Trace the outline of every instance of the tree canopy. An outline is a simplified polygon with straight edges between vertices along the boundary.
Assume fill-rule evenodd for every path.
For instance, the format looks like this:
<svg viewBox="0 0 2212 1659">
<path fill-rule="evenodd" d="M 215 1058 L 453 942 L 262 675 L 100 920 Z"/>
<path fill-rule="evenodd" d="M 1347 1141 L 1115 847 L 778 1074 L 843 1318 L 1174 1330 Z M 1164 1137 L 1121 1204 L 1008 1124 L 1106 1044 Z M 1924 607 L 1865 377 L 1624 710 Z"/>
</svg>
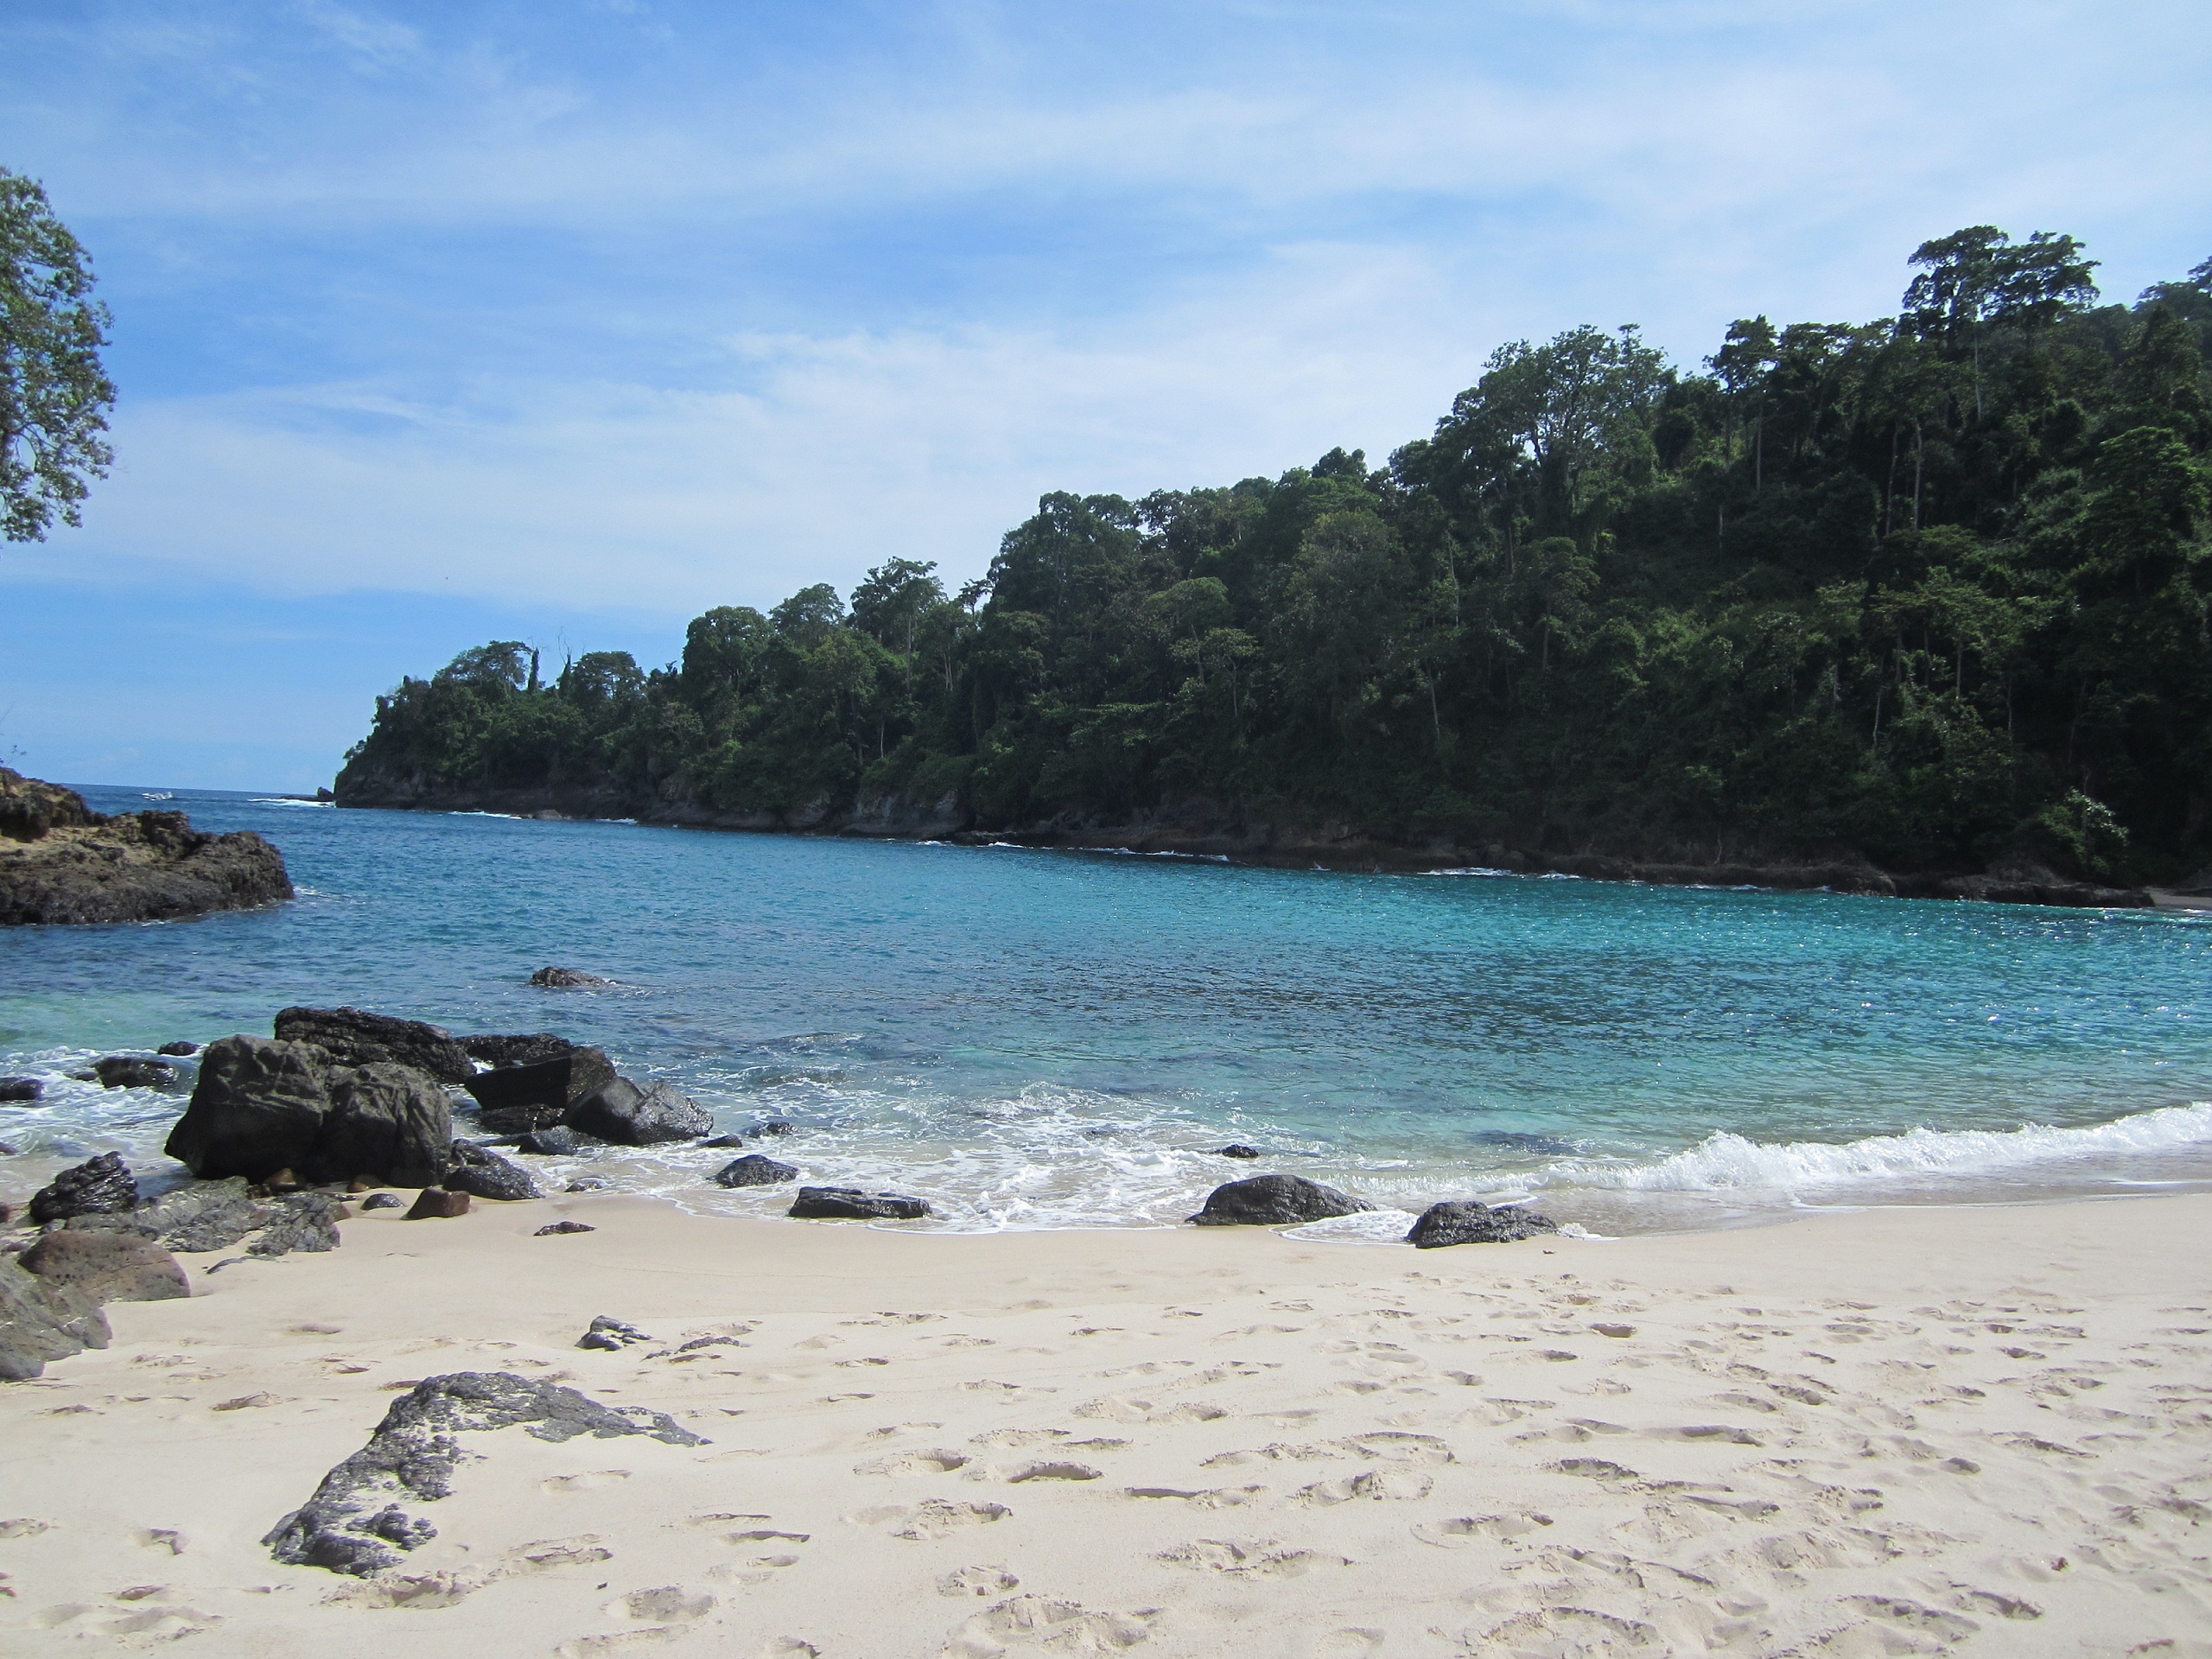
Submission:
<svg viewBox="0 0 2212 1659">
<path fill-rule="evenodd" d="M 2179 877 L 2212 862 L 2212 506 L 2211 260 L 2127 305 L 2102 303 L 2074 238 L 1973 226 L 1919 247 L 1895 318 L 1866 323 L 1738 319 L 1699 367 L 1672 365 L 1629 327 L 1503 345 L 1433 428 L 1378 465 L 1342 448 L 1277 476 L 1124 498 L 1055 492 L 1003 537 L 983 581 L 949 594 L 929 563 L 887 556 L 850 594 L 812 586 L 771 611 L 718 607 L 691 623 L 680 662 L 651 672 L 597 653 L 541 682 L 516 645 L 495 643 L 385 697 L 340 780 L 340 798 L 394 777 L 439 789 L 591 787 L 618 791 L 643 816 L 674 802 L 791 822 L 822 822 L 884 800 L 957 801 L 984 827 L 1109 822 L 1180 810 L 1327 816 L 1384 836 L 1483 834 L 1530 848 L 1668 855 L 1857 851 L 1893 868 L 1972 868 L 2023 853 L 2089 874 Z"/>
<path fill-rule="evenodd" d="M 34 181 L 0 167 L 0 535 L 11 541 L 43 540 L 55 519 L 77 526 L 91 480 L 105 476 L 113 455 L 104 436 L 117 391 L 100 363 L 111 317 L 105 306 L 92 297 L 94 280 L 86 251 L 53 213 L 41 187 Z"/>
</svg>

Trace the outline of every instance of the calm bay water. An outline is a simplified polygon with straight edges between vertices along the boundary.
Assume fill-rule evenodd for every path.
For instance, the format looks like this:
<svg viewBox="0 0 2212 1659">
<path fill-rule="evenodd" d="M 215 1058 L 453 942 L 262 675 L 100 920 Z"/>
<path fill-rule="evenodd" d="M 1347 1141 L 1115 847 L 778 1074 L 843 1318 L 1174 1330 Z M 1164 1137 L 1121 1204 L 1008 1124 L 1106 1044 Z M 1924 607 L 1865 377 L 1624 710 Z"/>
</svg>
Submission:
<svg viewBox="0 0 2212 1659">
<path fill-rule="evenodd" d="M 1159 1224 L 1187 1214 L 1212 1184 L 1260 1167 L 1293 1170 L 1404 1208 L 1439 1197 L 1535 1192 L 1548 1211 L 1607 1232 L 1744 1218 L 1791 1206 L 2158 1190 L 2212 1179 L 2211 923 L 2191 917 L 1637 887 L 1478 874 L 1382 876 L 1249 869 L 1191 860 L 685 832 L 627 825 L 338 810 L 233 795 L 86 789 L 101 810 L 175 806 L 207 830 L 257 829 L 283 847 L 302 897 L 281 909 L 157 925 L 0 931 L 0 1070 L 53 1079 L 40 1106 L 0 1108 L 0 1136 L 43 1163 L 118 1147 L 149 1178 L 178 1173 L 157 1151 L 181 1097 L 65 1081 L 91 1055 L 256 1031 L 286 1003 L 351 1004 L 472 1031 L 551 1031 L 603 1046 L 632 1077 L 669 1077 L 733 1130 L 774 1116 L 799 1126 L 770 1148 L 818 1180 L 891 1186 L 931 1197 L 957 1227 Z M 773 1213 L 787 1195 L 721 1192 L 702 1179 L 727 1154 L 687 1148 L 537 1163 L 544 1178 L 595 1173 L 709 1210 Z M 583 967 L 622 982 L 610 993 L 541 992 L 524 982 L 547 963 Z M 1266 1148 L 1267 1163 L 1235 1166 L 1207 1150 L 1235 1139 Z M 1403 1229 L 1396 1214 L 1332 1228 L 1348 1236 Z"/>
</svg>

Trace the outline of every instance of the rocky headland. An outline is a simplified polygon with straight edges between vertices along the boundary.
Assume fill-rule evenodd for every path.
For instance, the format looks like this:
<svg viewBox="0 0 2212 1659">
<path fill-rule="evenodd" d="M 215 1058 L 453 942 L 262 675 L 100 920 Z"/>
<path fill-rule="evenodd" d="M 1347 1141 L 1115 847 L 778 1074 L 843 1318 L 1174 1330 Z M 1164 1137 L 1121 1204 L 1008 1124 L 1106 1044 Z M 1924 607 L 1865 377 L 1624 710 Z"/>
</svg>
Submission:
<svg viewBox="0 0 2212 1659">
<path fill-rule="evenodd" d="M 295 896 L 282 855 L 275 846 L 252 831 L 215 834 L 194 830 L 184 813 L 151 810 L 111 816 L 92 811 L 77 792 L 0 767 L 0 925 L 74 925 L 164 920 L 273 904 Z"/>
</svg>

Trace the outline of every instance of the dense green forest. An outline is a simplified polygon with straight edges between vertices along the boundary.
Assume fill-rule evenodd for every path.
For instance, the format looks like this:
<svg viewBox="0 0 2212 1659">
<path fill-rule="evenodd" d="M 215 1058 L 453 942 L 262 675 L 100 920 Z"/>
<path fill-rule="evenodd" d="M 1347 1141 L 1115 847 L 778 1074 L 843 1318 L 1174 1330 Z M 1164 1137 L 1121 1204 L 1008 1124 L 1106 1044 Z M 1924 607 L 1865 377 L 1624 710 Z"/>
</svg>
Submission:
<svg viewBox="0 0 2212 1659">
<path fill-rule="evenodd" d="M 530 649 L 494 642 L 385 696 L 340 779 L 340 801 L 593 786 L 620 791 L 643 817 L 664 802 L 819 823 L 879 800 L 943 801 L 985 829 L 1201 810 L 1327 815 L 1401 837 L 1453 830 L 1526 847 L 1642 854 L 1861 854 L 1891 868 L 1969 868 L 2023 853 L 2086 875 L 2174 878 L 2212 861 L 2212 565 L 2206 543 L 2212 260 L 2126 305 L 2101 303 L 2085 249 L 2071 237 L 1977 226 L 1920 247 L 1896 319 L 1865 324 L 1737 321 L 1700 372 L 1671 365 L 1630 327 L 1502 346 L 1433 429 L 1376 467 L 1342 448 L 1280 476 L 1143 497 L 1052 495 L 1003 539 L 985 579 L 949 593 L 929 564 L 889 556 L 849 596 L 810 586 L 768 612 L 721 607 L 690 623 L 679 664 L 645 671 L 626 652 L 588 652 L 544 678 Z"/>
</svg>

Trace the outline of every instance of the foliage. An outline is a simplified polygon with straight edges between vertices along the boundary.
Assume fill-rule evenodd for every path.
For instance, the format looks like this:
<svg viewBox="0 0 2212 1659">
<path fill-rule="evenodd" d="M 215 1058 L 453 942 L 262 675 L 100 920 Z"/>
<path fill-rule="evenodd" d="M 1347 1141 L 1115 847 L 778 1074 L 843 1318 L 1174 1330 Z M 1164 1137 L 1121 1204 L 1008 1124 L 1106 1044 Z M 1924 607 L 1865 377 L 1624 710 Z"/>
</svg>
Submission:
<svg viewBox="0 0 2212 1659">
<path fill-rule="evenodd" d="M 65 524 L 77 526 L 90 479 L 105 477 L 113 456 L 103 436 L 117 391 L 100 365 L 110 318 L 106 307 L 91 296 L 94 281 L 86 250 L 54 214 L 38 182 L 0 167 L 0 535 L 11 541 L 43 540 L 57 515 Z"/>
<path fill-rule="evenodd" d="M 1380 835 L 1463 834 L 1553 849 L 1598 847 L 1677 856 L 1859 851 L 1898 868 L 1973 868 L 2023 855 L 2098 875 L 2176 874 L 2212 861 L 2212 570 L 2206 543 L 2212 262 L 2126 306 L 2097 304 L 2089 262 L 2073 238 L 1975 227 L 1922 245 L 1897 320 L 1868 325 L 1737 321 L 1700 373 L 1675 368 L 1627 327 L 1502 346 L 1434 429 L 1377 467 L 1341 448 L 1279 477 L 1126 499 L 1054 493 L 1003 538 L 985 580 L 949 594 L 927 563 L 887 558 L 851 594 L 812 586 L 772 611 L 718 607 L 690 624 L 680 663 L 647 673 L 619 652 L 587 655 L 544 683 L 524 646 L 499 641 L 386 696 L 340 787 L 406 777 L 433 789 L 609 787 L 628 798 L 819 823 L 882 799 L 958 800 L 987 827 L 1214 810 L 1344 818 Z"/>
</svg>

